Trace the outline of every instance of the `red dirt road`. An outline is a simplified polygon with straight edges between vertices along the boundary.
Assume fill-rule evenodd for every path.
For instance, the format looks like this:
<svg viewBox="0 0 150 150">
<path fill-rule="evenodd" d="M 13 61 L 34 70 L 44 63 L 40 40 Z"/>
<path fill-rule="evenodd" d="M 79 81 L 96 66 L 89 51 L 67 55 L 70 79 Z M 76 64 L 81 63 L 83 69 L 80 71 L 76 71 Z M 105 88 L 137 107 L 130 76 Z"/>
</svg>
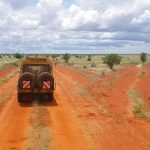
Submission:
<svg viewBox="0 0 150 150">
<path fill-rule="evenodd" d="M 60 110 L 54 107 L 53 110 L 51 108 L 50 115 L 54 110 L 54 115 L 56 109 L 59 113 L 59 121 L 58 125 L 54 124 L 56 115 L 54 118 L 51 116 L 54 120 L 52 121 L 53 141 L 54 141 L 52 145 L 55 145 L 54 150 L 60 148 L 59 146 L 66 148 L 66 146 L 69 142 L 69 149 L 79 149 L 79 147 L 75 147 L 75 145 L 80 145 L 77 139 L 75 143 L 70 140 L 76 139 L 77 135 L 70 130 L 75 126 L 78 126 L 78 132 L 78 136 L 87 141 L 87 146 L 92 150 L 121 150 L 119 149 L 127 150 L 149 150 L 150 134 L 150 123 L 145 121 L 139 120 L 134 118 L 132 114 L 130 113 L 131 101 L 128 95 L 130 89 L 136 81 L 138 77 L 140 70 L 136 67 L 131 65 L 124 68 L 119 71 L 106 76 L 101 79 L 94 82 L 92 84 L 88 83 L 87 77 L 83 75 L 85 73 L 74 71 L 71 69 L 57 66 L 57 76 L 58 88 L 56 92 L 56 101 L 58 102 L 58 106 L 57 106 Z M 85 92 L 81 93 L 80 86 L 84 86 L 89 94 Z M 103 105 L 105 111 L 100 109 Z M 62 126 L 61 131 L 59 127 L 59 126 Z M 74 138 L 69 138 L 70 135 Z M 83 150 L 88 148 L 83 147 Z M 69 135 L 67 138 L 67 133 Z M 75 127 L 76 131 L 77 127 Z M 67 139 L 64 141 L 62 140 Z M 60 142 L 63 141 L 63 143 Z"/>
<path fill-rule="evenodd" d="M 135 119 L 131 113 L 131 101 L 128 95 L 129 90 L 135 85 L 147 99 L 149 97 L 148 93 L 145 89 L 150 87 L 148 83 L 146 88 L 144 87 L 145 81 L 149 79 L 148 74 L 150 74 L 150 69 L 145 70 L 146 73 L 141 82 L 135 82 L 139 79 L 138 75 L 140 71 L 136 66 L 130 65 L 132 66 L 127 66 L 120 70 L 98 79 L 94 72 L 90 77 L 86 75 L 86 71 L 75 71 L 75 70 L 60 66 L 56 66 L 56 71 L 57 89 L 55 93 L 55 99 L 49 107 L 47 104 L 46 108 L 49 112 L 47 117 L 50 117 L 51 138 L 51 146 L 50 150 L 116 150 L 150 150 L 150 123 L 142 120 Z M 0 112 L 0 150 L 10 150 L 8 149 L 23 150 L 25 147 L 25 141 L 29 138 L 27 132 L 29 123 L 30 113 L 33 107 L 24 107 L 19 105 L 17 101 L 15 86 L 16 87 L 17 75 L 8 82 L 1 86 L 0 96 L 9 89 L 14 90 L 11 95 L 10 99 L 2 108 Z"/>
<path fill-rule="evenodd" d="M 9 92 L 12 91 L 11 96 L 10 94 L 9 103 L 8 101 L 6 105 L 5 103 L 0 113 L 0 150 L 8 150 L 12 149 L 15 150 L 19 150 L 23 149 L 24 146 L 23 145 L 25 141 L 27 138 L 26 131 L 28 124 L 28 119 L 30 108 L 28 107 L 22 107 L 18 104 L 17 99 L 16 86 L 17 76 L 14 76 L 9 82 L 4 84 L 1 89 L 0 94 L 1 95 L 7 91 Z"/>
</svg>

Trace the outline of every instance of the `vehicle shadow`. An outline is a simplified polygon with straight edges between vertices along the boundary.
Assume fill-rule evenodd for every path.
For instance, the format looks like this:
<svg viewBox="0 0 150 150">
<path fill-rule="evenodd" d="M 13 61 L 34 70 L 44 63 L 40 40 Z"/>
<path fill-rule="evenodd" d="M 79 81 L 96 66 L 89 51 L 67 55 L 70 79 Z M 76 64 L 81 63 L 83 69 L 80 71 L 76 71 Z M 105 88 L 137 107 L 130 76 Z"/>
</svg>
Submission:
<svg viewBox="0 0 150 150">
<path fill-rule="evenodd" d="M 39 103 L 37 104 L 44 106 L 53 107 L 58 105 L 56 99 L 55 98 L 51 101 L 44 100 L 43 102 L 43 99 L 35 99 L 29 102 L 23 102 L 19 104 L 21 107 L 33 107 L 35 103 Z"/>
<path fill-rule="evenodd" d="M 58 105 L 56 99 L 55 98 L 51 101 L 47 101 L 39 100 L 39 104 L 43 106 L 53 106 L 53 107 Z"/>
<path fill-rule="evenodd" d="M 33 102 L 23 102 L 18 104 L 22 107 L 33 107 L 34 103 L 33 105 Z"/>
</svg>

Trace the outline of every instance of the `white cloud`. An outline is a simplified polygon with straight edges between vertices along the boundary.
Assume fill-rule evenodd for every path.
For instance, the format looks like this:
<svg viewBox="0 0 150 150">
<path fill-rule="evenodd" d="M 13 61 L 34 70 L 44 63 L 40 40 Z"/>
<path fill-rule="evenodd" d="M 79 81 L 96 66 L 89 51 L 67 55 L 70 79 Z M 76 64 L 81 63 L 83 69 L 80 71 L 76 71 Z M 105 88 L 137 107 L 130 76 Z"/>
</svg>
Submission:
<svg viewBox="0 0 150 150">
<path fill-rule="evenodd" d="M 27 49 L 34 48 L 38 50 L 49 49 L 54 49 L 55 44 L 57 43 L 58 49 L 73 49 L 73 46 L 79 49 L 85 49 L 86 44 L 90 50 L 95 46 L 98 50 L 100 46 L 101 47 L 108 46 L 119 47 L 117 46 L 124 47 L 127 45 L 134 46 L 136 42 L 137 45 L 143 43 L 146 45 L 150 43 L 150 39 L 148 34 L 146 34 L 150 32 L 150 1 L 146 0 L 143 1 L 139 0 L 128 1 L 122 5 L 122 3 L 118 0 L 114 0 L 111 4 L 112 0 L 106 0 L 107 4 L 102 0 L 92 0 L 88 1 L 82 0 L 78 0 L 68 8 L 63 8 L 63 0 L 39 0 L 34 6 L 30 6 L 27 0 L 2 0 L 0 3 L 0 35 L 1 33 L 0 42 L 0 52 L 4 51 L 5 47 L 6 49 L 9 44 L 9 49 L 15 50 L 19 49 L 19 48 L 23 50 Z M 116 6 L 114 2 L 116 1 Z"/>
<path fill-rule="evenodd" d="M 145 10 L 144 13 L 137 17 L 133 18 L 132 23 L 134 24 L 138 24 L 149 23 L 150 21 L 150 10 Z"/>
<path fill-rule="evenodd" d="M 65 29 L 78 29 L 78 28 L 82 30 L 84 30 L 86 28 L 91 28 L 91 26 L 95 25 L 100 18 L 99 18 L 99 14 L 97 10 L 82 10 L 79 6 L 75 5 L 72 5 L 67 12 L 68 13 L 64 13 L 64 15 L 62 19 L 62 27 Z"/>
<path fill-rule="evenodd" d="M 3 0 L 4 2 L 9 4 L 15 9 L 20 9 L 24 7 L 28 4 L 28 0 Z"/>
<path fill-rule="evenodd" d="M 77 0 L 77 4 L 83 9 L 98 9 L 101 5 L 102 4 L 101 0 L 87 0 L 89 1 L 81 0 Z"/>
</svg>

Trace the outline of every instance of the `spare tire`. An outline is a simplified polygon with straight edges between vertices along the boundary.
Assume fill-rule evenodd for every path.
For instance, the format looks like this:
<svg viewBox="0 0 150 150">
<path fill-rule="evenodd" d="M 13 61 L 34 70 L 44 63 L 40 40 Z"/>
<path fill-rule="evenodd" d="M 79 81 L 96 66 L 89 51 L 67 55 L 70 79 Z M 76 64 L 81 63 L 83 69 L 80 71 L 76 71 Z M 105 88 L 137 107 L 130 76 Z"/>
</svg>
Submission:
<svg viewBox="0 0 150 150">
<path fill-rule="evenodd" d="M 50 81 L 50 89 L 54 89 L 54 80 L 53 76 L 49 73 L 48 72 L 44 72 L 40 74 L 39 74 L 37 78 L 37 83 L 38 87 L 42 89 L 43 87 L 43 82 L 46 81 Z"/>
<path fill-rule="evenodd" d="M 18 87 L 21 89 L 23 89 L 23 81 L 30 81 L 30 87 L 31 89 L 35 87 L 36 83 L 36 78 L 34 74 L 29 72 L 26 72 L 22 74 L 19 78 L 18 83 Z"/>
</svg>

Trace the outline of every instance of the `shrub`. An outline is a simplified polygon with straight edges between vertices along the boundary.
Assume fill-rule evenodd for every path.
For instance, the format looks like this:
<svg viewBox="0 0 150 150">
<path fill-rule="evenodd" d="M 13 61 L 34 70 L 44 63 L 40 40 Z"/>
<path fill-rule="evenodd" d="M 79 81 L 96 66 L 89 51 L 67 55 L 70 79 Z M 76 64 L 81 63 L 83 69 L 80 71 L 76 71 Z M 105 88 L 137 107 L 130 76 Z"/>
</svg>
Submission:
<svg viewBox="0 0 150 150">
<path fill-rule="evenodd" d="M 79 55 L 75 55 L 75 58 L 79 58 Z"/>
<path fill-rule="evenodd" d="M 85 69 L 88 67 L 84 66 L 82 67 Z"/>
<path fill-rule="evenodd" d="M 53 54 L 52 57 L 52 59 L 54 59 L 60 56 L 56 54 Z"/>
<path fill-rule="evenodd" d="M 91 55 L 88 55 L 87 61 L 91 61 L 92 60 Z"/>
<path fill-rule="evenodd" d="M 67 62 L 68 64 L 68 62 L 70 58 L 70 54 L 66 53 L 63 55 L 63 58 L 66 64 Z"/>
<path fill-rule="evenodd" d="M 147 56 L 146 58 L 146 53 L 141 53 L 140 58 L 143 63 L 146 62 Z"/>
<path fill-rule="evenodd" d="M 121 63 L 121 57 L 119 55 L 115 54 L 108 54 L 110 55 L 106 55 L 103 59 L 103 63 L 108 65 L 109 66 L 111 70 L 113 70 L 113 66 L 116 65 L 117 65 Z"/>
<path fill-rule="evenodd" d="M 91 65 L 92 68 L 96 67 L 96 64 L 93 62 Z"/>
<path fill-rule="evenodd" d="M 23 57 L 23 55 L 18 53 L 17 53 L 13 56 L 18 59 L 24 58 Z"/>
</svg>

